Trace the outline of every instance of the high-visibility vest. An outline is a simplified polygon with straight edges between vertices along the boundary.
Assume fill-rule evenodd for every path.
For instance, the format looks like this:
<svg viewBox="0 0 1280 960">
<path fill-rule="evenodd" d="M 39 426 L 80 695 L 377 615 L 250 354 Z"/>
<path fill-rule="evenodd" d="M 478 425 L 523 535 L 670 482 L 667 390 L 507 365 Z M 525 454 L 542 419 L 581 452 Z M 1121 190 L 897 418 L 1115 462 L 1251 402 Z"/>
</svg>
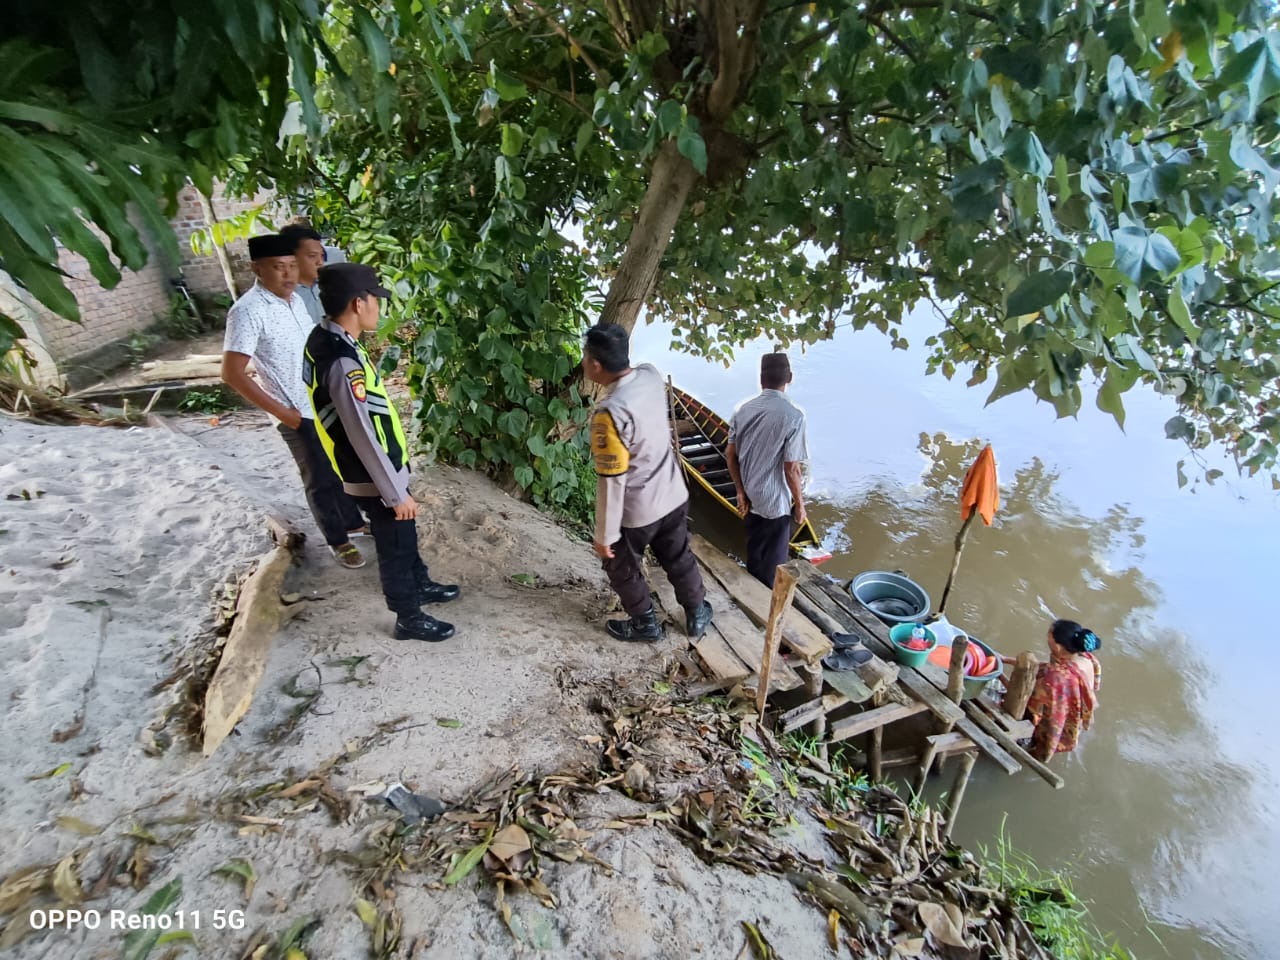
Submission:
<svg viewBox="0 0 1280 960">
<path fill-rule="evenodd" d="M 408 445 L 395 408 L 376 369 L 361 345 L 344 334 L 331 332 L 325 323 L 316 327 L 308 337 L 304 354 L 303 375 L 313 406 L 317 434 L 338 476 L 346 483 L 370 483 L 372 479 L 356 452 L 334 407 L 327 380 L 327 371 L 342 358 L 355 360 L 361 369 L 347 371 L 344 384 L 369 415 L 379 443 L 391 463 L 398 468 L 408 464 Z"/>
</svg>

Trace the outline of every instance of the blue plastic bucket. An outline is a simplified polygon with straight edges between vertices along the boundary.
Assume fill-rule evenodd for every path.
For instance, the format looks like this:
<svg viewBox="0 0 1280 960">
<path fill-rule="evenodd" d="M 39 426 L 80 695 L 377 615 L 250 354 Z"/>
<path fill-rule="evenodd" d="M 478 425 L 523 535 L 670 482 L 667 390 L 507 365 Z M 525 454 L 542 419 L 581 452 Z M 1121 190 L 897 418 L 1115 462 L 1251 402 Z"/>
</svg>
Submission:
<svg viewBox="0 0 1280 960">
<path fill-rule="evenodd" d="M 890 625 L 922 621 L 928 614 L 931 604 L 929 596 L 923 588 L 904 575 L 885 571 L 868 571 L 855 576 L 848 587 L 852 596 L 870 610 L 883 622 Z"/>
</svg>

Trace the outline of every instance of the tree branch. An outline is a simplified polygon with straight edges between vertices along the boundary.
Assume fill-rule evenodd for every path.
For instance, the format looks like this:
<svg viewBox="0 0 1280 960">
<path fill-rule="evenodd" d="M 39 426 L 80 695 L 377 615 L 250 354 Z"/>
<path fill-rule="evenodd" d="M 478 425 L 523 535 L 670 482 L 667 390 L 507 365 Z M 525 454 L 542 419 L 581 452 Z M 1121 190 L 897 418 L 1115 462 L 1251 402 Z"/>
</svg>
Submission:
<svg viewBox="0 0 1280 960">
<path fill-rule="evenodd" d="M 897 10 L 932 9 L 945 9 L 959 11 L 992 23 L 998 23 L 998 18 L 978 5 L 970 3 L 941 2 L 941 0 L 885 0 L 870 7 L 868 13 L 874 15 Z"/>
<path fill-rule="evenodd" d="M 718 59 L 718 69 L 707 98 L 707 111 L 711 119 L 721 121 L 727 118 L 737 97 L 741 77 L 742 53 L 738 39 L 739 24 L 734 0 L 719 0 L 713 5 Z"/>
<path fill-rule="evenodd" d="M 884 23 L 879 17 L 868 14 L 866 18 L 867 22 L 878 28 L 884 36 L 906 55 L 914 63 L 919 63 L 919 57 L 912 49 L 891 30 Z"/>
<path fill-rule="evenodd" d="M 553 16 L 550 12 L 532 0 L 513 0 L 533 11 L 546 20 L 553 30 L 563 38 L 569 46 L 570 54 L 576 49 L 579 55 L 595 77 L 598 84 L 602 87 L 607 87 L 611 82 L 611 76 L 599 67 L 586 52 L 582 44 L 573 37 Z"/>
</svg>

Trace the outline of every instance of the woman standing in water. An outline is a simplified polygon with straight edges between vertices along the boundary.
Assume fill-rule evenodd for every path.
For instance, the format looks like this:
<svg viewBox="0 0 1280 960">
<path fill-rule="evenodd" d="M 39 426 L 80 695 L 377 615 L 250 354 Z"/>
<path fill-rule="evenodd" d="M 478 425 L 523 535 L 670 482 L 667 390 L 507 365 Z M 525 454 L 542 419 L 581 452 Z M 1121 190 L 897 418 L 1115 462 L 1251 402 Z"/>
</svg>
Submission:
<svg viewBox="0 0 1280 960">
<path fill-rule="evenodd" d="M 1100 687 L 1101 667 L 1093 653 L 1101 647 L 1100 641 L 1094 632 L 1072 620 L 1056 620 L 1049 629 L 1047 639 L 1052 660 L 1039 668 L 1035 686 L 1027 708 L 1027 716 L 1035 722 L 1035 728 L 1029 753 L 1045 762 L 1055 753 L 1071 751 L 1076 747 L 1080 732 L 1088 728 L 1098 704 L 1097 692 Z"/>
</svg>

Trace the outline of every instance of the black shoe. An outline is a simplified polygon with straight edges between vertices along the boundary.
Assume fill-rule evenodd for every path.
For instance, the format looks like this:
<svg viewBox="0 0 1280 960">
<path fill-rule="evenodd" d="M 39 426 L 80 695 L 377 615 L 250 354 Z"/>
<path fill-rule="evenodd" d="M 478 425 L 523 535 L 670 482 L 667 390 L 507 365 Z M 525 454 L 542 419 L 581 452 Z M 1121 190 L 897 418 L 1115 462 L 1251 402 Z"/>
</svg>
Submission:
<svg viewBox="0 0 1280 960">
<path fill-rule="evenodd" d="M 663 631 L 658 623 L 655 610 L 651 606 L 648 611 L 640 615 L 621 620 L 611 620 L 606 623 L 606 628 L 610 635 L 618 639 L 626 641 L 653 642 L 661 639 Z"/>
<path fill-rule="evenodd" d="M 420 604 L 449 602 L 455 599 L 461 594 L 458 585 L 447 585 L 428 580 L 424 586 L 419 587 L 418 594 L 418 600 Z"/>
<path fill-rule="evenodd" d="M 420 612 L 399 616 L 398 614 L 394 630 L 394 637 L 399 640 L 413 639 L 428 642 L 438 642 L 446 640 L 454 635 L 455 629 L 453 625 L 435 619 Z"/>
<path fill-rule="evenodd" d="M 694 639 L 702 638 L 713 619 L 713 609 L 710 603 L 704 600 L 699 608 L 692 612 L 686 610 L 687 634 L 689 638 Z"/>
</svg>

